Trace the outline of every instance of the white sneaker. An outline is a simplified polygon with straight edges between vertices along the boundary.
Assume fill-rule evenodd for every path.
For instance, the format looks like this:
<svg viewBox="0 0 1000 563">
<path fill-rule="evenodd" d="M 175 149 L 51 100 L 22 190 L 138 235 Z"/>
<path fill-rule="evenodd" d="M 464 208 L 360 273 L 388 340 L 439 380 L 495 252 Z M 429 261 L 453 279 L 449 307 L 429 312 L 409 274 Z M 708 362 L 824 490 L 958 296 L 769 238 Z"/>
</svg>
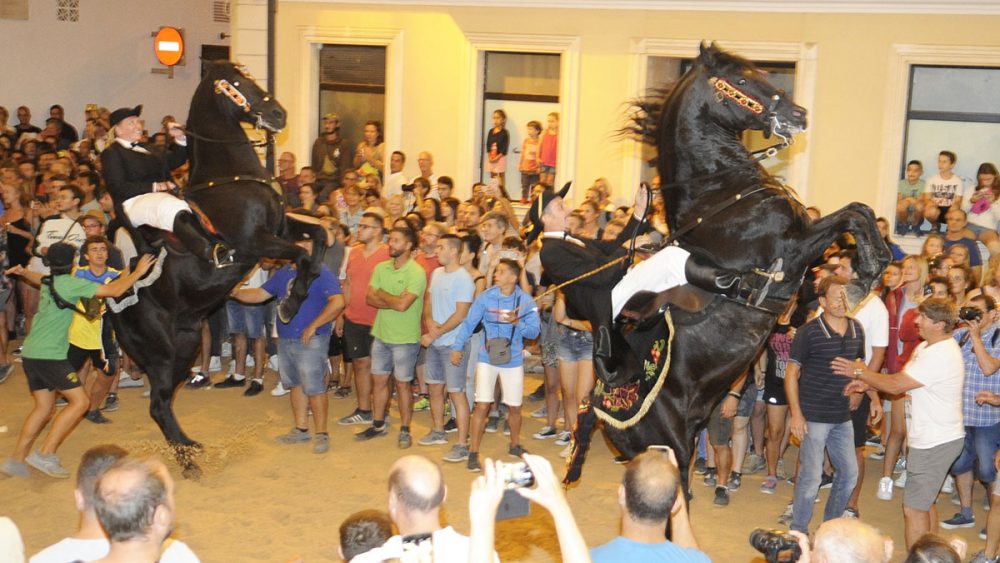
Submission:
<svg viewBox="0 0 1000 563">
<path fill-rule="evenodd" d="M 276 354 L 269 357 L 267 364 L 267 368 L 273 371 L 278 371 L 278 355 Z"/>
<path fill-rule="evenodd" d="M 876 497 L 881 500 L 888 501 L 892 500 L 893 496 L 893 481 L 891 477 L 882 477 L 879 482 Z"/>
<path fill-rule="evenodd" d="M 255 366 L 255 361 L 252 354 L 248 354 L 246 358 L 246 366 L 247 368 L 251 368 Z"/>
<path fill-rule="evenodd" d="M 143 387 L 144 383 L 142 379 L 133 380 L 128 372 L 122 371 L 119 380 L 119 389 L 126 388 L 134 388 Z"/>
<path fill-rule="evenodd" d="M 907 473 L 904 469 L 900 474 L 898 478 L 894 482 L 894 486 L 897 488 L 905 488 L 906 484 L 907 477 Z"/>
<path fill-rule="evenodd" d="M 271 395 L 277 397 L 283 396 L 291 392 L 289 390 L 284 388 L 280 379 L 275 387 L 271 392 Z"/>
<path fill-rule="evenodd" d="M 954 478 L 950 475 L 948 475 L 945 480 L 940 492 L 947 494 L 951 494 L 955 492 L 955 483 Z"/>
<path fill-rule="evenodd" d="M 221 360 L 220 356 L 211 356 L 209 364 L 209 373 L 216 373 L 222 371 L 222 367 Z M 201 364 L 194 366 L 189 370 L 193 373 L 203 371 Z"/>
</svg>

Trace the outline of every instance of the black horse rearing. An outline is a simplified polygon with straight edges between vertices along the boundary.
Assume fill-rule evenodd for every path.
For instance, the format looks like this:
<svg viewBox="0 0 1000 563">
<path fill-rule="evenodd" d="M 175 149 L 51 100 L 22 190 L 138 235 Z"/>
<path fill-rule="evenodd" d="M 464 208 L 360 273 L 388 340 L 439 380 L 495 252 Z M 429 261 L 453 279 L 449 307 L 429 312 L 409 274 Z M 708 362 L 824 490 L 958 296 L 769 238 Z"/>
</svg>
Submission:
<svg viewBox="0 0 1000 563">
<path fill-rule="evenodd" d="M 285 125 L 285 110 L 255 83 L 243 68 L 228 62 L 214 62 L 196 90 L 191 103 L 187 128 L 191 168 L 189 187 L 185 196 L 207 219 L 206 226 L 217 237 L 236 250 L 234 266 L 221 269 L 179 247 L 175 240 L 164 243 L 169 253 L 162 262 L 162 274 L 153 284 L 138 290 L 139 302 L 111 316 L 123 349 L 148 373 L 151 386 L 150 413 L 171 445 L 175 447 L 186 476 L 196 476 L 201 472 L 187 449 L 200 446 L 182 431 L 171 408 L 175 390 L 187 380 L 192 360 L 199 347 L 201 321 L 224 302 L 231 290 L 263 257 L 292 260 L 299 270 L 289 297 L 279 305 L 283 319 L 293 317 L 312 280 L 318 275 L 324 245 L 317 244 L 312 256 L 294 244 L 277 236 L 286 232 L 286 220 L 280 195 L 270 184 L 270 175 L 262 166 L 240 123 L 244 122 L 276 132 Z M 317 238 L 326 234 L 317 226 Z"/>
<path fill-rule="evenodd" d="M 855 202 L 815 222 L 808 217 L 802 204 L 758 164 L 741 142 L 741 134 L 749 128 L 786 139 L 805 128 L 806 112 L 767 82 L 766 75 L 748 61 L 712 46 L 703 45 L 691 69 L 662 97 L 641 102 L 635 130 L 647 141 L 655 143 L 668 223 L 683 249 L 709 256 L 722 267 L 743 273 L 767 268 L 780 258 L 783 277 L 771 283 L 767 301 L 759 308 L 715 295 L 704 311 L 692 312 L 675 307 L 664 318 L 625 336 L 645 366 L 617 388 L 599 380 L 592 397 L 595 413 L 603 420 L 610 440 L 630 459 L 655 443 L 672 447 L 682 468 L 688 465 L 697 433 L 704 427 L 711 412 L 737 377 L 748 368 L 765 342 L 782 307 L 797 293 L 807 269 L 844 231 L 853 233 L 858 243 L 857 285 L 866 294 L 889 260 L 889 252 L 877 232 L 874 215 L 869 207 Z M 586 449 L 586 423 L 594 419 L 583 415 L 576 435 L 583 447 L 578 448 L 566 480 L 576 480 Z"/>
</svg>

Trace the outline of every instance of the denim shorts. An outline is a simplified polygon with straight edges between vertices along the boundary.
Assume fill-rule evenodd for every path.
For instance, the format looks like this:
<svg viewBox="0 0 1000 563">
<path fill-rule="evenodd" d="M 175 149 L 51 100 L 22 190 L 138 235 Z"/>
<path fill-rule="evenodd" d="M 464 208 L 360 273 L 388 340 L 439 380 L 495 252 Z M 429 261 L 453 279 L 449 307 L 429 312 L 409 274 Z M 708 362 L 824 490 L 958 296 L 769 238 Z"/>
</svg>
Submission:
<svg viewBox="0 0 1000 563">
<path fill-rule="evenodd" d="M 558 327 L 560 326 L 551 318 L 551 314 L 543 313 L 541 316 L 541 334 L 540 343 L 542 363 L 544 367 L 554 368 L 558 367 L 558 345 L 560 337 Z"/>
<path fill-rule="evenodd" d="M 416 362 L 420 347 L 420 343 L 404 344 L 388 344 L 374 337 L 371 352 L 371 374 L 376 375 L 392 375 L 398 382 L 411 382 L 414 377 Z"/>
<path fill-rule="evenodd" d="M 308 345 L 303 345 L 300 339 L 280 338 L 278 342 L 279 350 L 278 360 L 280 377 L 282 384 L 286 389 L 301 386 L 306 396 L 316 396 L 326 392 L 326 386 L 324 382 L 328 360 L 327 351 L 329 344 L 329 334 L 317 334 L 312 337 Z"/>
<path fill-rule="evenodd" d="M 550 174 L 554 174 L 556 170 L 556 167 L 554 166 L 539 165 L 539 172 L 541 173 Z"/>
<path fill-rule="evenodd" d="M 447 393 L 465 392 L 466 386 L 466 373 L 468 358 L 468 354 L 463 350 L 462 359 L 457 367 L 450 362 L 451 354 L 451 347 L 430 345 L 426 350 L 424 373 L 424 378 L 427 384 L 445 384 Z"/>
<path fill-rule="evenodd" d="M 587 331 L 578 331 L 570 329 L 563 325 L 559 325 L 559 335 L 557 351 L 558 359 L 561 361 L 573 362 L 587 360 L 593 359 L 593 337 L 591 332 Z"/>
<path fill-rule="evenodd" d="M 737 410 L 736 417 L 750 417 L 751 415 L 756 401 L 760 400 L 759 395 L 760 395 L 759 390 L 752 381 L 745 389 L 741 397 Z"/>
<path fill-rule="evenodd" d="M 266 307 L 263 305 L 252 305 L 244 304 L 234 300 L 228 300 L 226 303 L 226 310 L 230 334 L 244 334 L 250 339 L 256 339 L 264 336 L 265 318 L 265 311 Z"/>
<path fill-rule="evenodd" d="M 997 472 L 993 462 L 998 440 L 1000 440 L 1000 423 L 989 426 L 977 427 L 965 426 L 965 437 L 962 452 L 951 468 L 951 473 L 956 475 L 975 470 L 974 477 L 983 483 L 992 483 L 996 480 Z"/>
</svg>

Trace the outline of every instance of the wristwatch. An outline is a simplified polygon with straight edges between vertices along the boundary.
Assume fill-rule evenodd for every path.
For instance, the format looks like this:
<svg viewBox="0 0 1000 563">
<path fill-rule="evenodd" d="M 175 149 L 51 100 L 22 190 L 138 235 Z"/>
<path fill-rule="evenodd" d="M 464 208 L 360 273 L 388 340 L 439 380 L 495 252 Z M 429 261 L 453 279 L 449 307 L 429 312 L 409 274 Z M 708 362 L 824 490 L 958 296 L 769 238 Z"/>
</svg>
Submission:
<svg viewBox="0 0 1000 563">
<path fill-rule="evenodd" d="M 854 379 L 858 379 L 863 375 L 864 371 L 864 369 L 860 367 L 855 367 L 853 371 Z"/>
</svg>

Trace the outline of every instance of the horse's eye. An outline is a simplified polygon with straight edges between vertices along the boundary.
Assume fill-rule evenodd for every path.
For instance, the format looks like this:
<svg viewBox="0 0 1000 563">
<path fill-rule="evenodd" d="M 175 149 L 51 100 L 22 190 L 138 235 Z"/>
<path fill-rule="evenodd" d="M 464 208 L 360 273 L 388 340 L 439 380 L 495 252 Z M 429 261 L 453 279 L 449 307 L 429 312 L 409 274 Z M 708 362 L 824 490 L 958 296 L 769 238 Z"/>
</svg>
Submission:
<svg viewBox="0 0 1000 563">
<path fill-rule="evenodd" d="M 744 78 L 742 78 L 738 81 L 738 85 L 742 86 L 746 84 L 747 82 L 748 81 Z"/>
</svg>

